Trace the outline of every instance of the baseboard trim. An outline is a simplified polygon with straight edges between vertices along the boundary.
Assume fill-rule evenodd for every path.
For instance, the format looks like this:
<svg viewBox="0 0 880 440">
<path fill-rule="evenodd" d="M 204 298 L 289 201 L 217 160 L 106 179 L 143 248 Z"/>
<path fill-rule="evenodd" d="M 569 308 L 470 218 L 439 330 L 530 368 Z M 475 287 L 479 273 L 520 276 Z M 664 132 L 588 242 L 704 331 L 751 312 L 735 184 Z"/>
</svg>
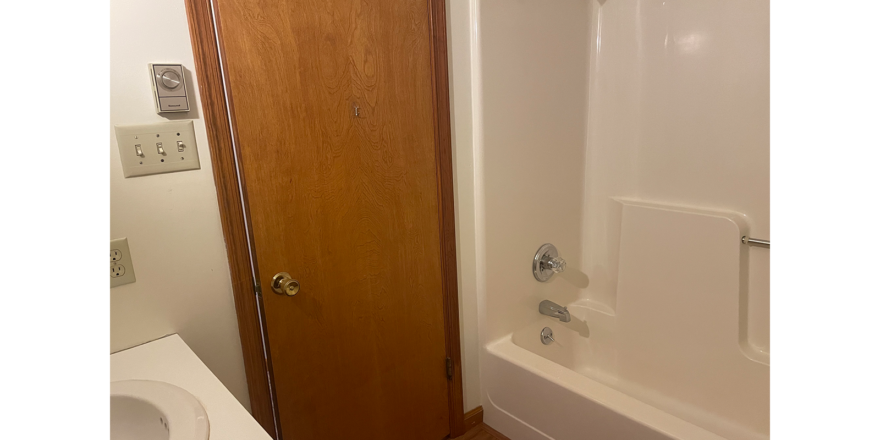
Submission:
<svg viewBox="0 0 880 440">
<path fill-rule="evenodd" d="M 479 406 L 465 413 L 464 418 L 464 427 L 465 433 L 483 422 L 483 410 L 482 406 Z"/>
</svg>

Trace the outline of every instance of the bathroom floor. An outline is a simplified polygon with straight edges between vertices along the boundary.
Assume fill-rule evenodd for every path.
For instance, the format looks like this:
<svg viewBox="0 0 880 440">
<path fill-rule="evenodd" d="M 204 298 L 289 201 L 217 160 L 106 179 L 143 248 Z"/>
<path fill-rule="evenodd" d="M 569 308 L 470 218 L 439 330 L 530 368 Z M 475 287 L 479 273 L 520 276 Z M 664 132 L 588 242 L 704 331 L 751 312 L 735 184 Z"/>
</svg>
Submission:
<svg viewBox="0 0 880 440">
<path fill-rule="evenodd" d="M 470 430 L 461 437 L 458 437 L 454 440 L 510 440 L 510 439 L 487 425 L 481 423 Z"/>
</svg>

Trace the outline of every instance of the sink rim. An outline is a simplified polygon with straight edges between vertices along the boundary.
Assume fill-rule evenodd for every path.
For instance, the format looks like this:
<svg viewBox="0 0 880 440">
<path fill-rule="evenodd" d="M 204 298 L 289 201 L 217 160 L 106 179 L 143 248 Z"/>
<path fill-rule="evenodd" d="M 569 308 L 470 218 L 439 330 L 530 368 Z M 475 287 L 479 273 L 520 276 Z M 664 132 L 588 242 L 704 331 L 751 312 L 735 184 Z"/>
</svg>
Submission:
<svg viewBox="0 0 880 440">
<path fill-rule="evenodd" d="M 208 440 L 210 425 L 206 410 L 199 400 L 191 393 L 180 387 L 166 382 L 151 380 L 130 379 L 111 382 L 110 396 L 130 397 L 144 401 L 155 406 L 164 415 L 169 427 L 169 440 Z"/>
</svg>

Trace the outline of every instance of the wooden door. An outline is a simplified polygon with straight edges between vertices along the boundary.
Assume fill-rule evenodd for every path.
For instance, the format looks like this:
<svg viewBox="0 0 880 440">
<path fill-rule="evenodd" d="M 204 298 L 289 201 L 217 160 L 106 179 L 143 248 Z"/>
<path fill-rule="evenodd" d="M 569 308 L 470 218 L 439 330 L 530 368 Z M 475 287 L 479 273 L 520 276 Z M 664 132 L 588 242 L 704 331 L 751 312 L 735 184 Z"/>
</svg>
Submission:
<svg viewBox="0 0 880 440">
<path fill-rule="evenodd" d="M 215 0 L 220 42 L 224 51 L 228 85 L 259 275 L 281 433 L 287 440 L 372 439 L 443 439 L 449 432 L 449 408 L 441 256 L 435 104 L 433 94 L 429 4 L 424 0 Z M 292 297 L 273 294 L 270 285 L 273 274 L 288 272 L 301 283 L 300 292 Z"/>
</svg>

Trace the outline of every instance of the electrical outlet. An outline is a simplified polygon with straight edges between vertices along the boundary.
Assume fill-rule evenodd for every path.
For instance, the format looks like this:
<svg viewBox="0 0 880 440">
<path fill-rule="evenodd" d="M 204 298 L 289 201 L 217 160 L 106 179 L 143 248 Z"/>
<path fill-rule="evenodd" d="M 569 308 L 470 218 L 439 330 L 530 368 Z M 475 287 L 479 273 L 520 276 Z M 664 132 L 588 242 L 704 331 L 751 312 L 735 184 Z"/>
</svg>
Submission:
<svg viewBox="0 0 880 440">
<path fill-rule="evenodd" d="M 123 265 L 119 264 L 111 264 L 111 278 L 117 278 L 122 277 L 125 273 L 125 268 Z"/>
<path fill-rule="evenodd" d="M 110 245 L 110 264 L 111 276 L 110 280 L 111 288 L 125 284 L 134 283 L 136 279 L 128 243 L 126 238 L 111 240 Z"/>
</svg>

